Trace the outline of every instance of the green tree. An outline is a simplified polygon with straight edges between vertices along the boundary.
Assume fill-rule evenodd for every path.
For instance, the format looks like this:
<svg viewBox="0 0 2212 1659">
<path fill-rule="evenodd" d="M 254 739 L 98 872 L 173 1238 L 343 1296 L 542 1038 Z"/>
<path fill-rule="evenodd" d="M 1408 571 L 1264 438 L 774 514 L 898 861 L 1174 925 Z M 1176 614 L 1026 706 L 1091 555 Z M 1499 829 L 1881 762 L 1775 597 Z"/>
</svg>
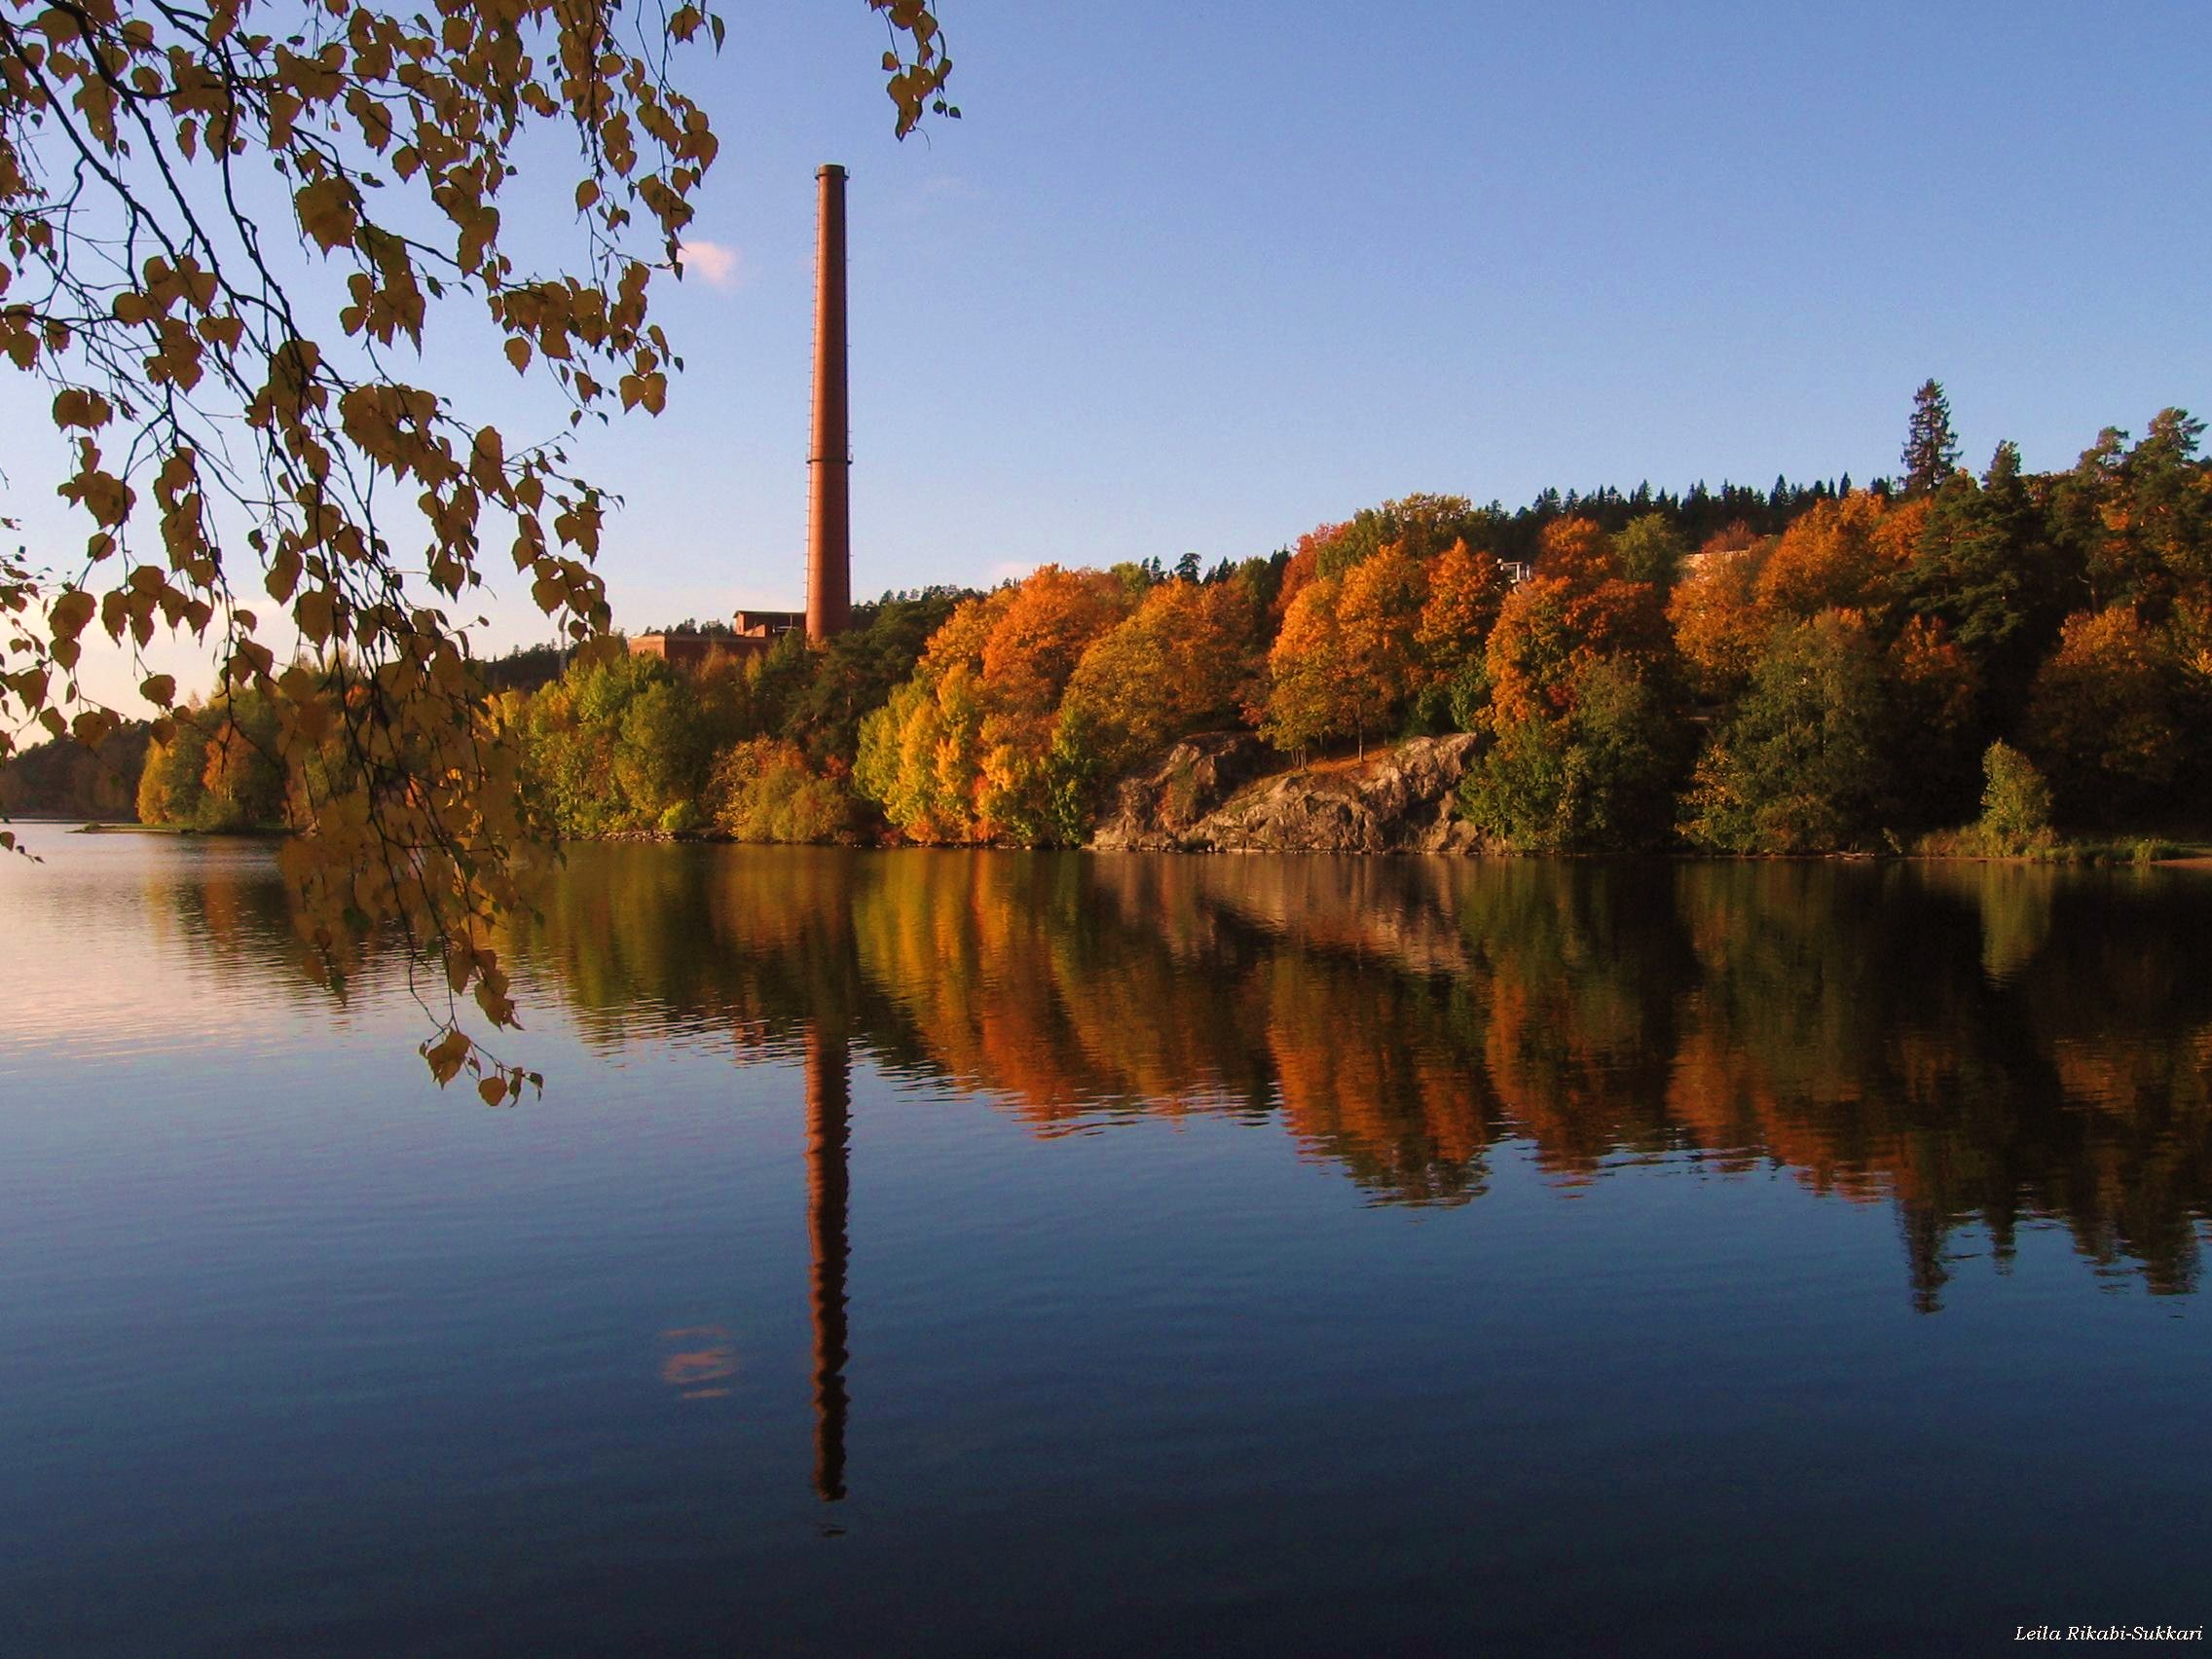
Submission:
<svg viewBox="0 0 2212 1659">
<path fill-rule="evenodd" d="M 2175 627 L 2178 643 L 2191 654 L 2212 645 L 2212 462 L 2197 453 L 2204 425 L 2185 411 L 2169 407 L 2155 418 L 2144 439 L 2130 446 L 2126 432 L 2108 427 L 2056 489 L 2051 515 L 2096 607 L 2131 606 L 2148 622 Z"/>
<path fill-rule="evenodd" d="M 2052 795 L 2046 780 L 2024 754 L 2001 740 L 1988 746 L 1983 758 L 1985 785 L 1976 837 L 1984 851 L 2001 856 L 2021 854 L 2048 844 L 2052 838 L 2051 823 Z"/>
<path fill-rule="evenodd" d="M 267 827 L 281 823 L 286 808 L 285 765 L 277 751 L 277 715 L 268 699 L 249 693 L 233 697 L 207 709 L 203 756 L 202 792 L 193 817 L 197 828 L 212 830 Z"/>
<path fill-rule="evenodd" d="M 157 826 L 188 826 L 198 824 L 204 784 L 206 735 L 199 709 L 187 706 L 176 711 L 165 735 L 153 737 L 148 745 L 136 795 L 136 814 L 142 823 Z"/>
<path fill-rule="evenodd" d="M 910 595 L 887 595 L 872 605 L 856 608 L 853 629 L 833 637 L 814 653 L 814 668 L 803 691 L 793 695 L 779 729 L 785 737 L 799 744 L 817 763 L 838 758 L 849 766 L 857 756 L 859 729 L 864 717 L 886 701 L 892 689 L 914 671 L 931 635 L 946 621 L 962 595 L 944 587 Z"/>
<path fill-rule="evenodd" d="M 1665 514 L 1655 512 L 1638 516 L 1612 538 L 1613 553 L 1625 579 L 1653 585 L 1663 597 L 1671 593 L 1689 550 L 1687 540 Z"/>
<path fill-rule="evenodd" d="M 2017 447 L 2009 442 L 2000 444 L 1982 480 L 1959 472 L 1936 488 L 1905 581 L 1914 612 L 1940 620 L 1975 663 L 1989 696 L 1992 720 L 2017 707 L 2041 659 L 2055 640 L 2066 609 L 2063 573 L 2048 524 L 2022 477 Z"/>
<path fill-rule="evenodd" d="M 706 814 L 718 830 L 743 842 L 804 843 L 835 840 L 850 836 L 857 825 L 856 803 L 842 776 L 815 770 L 798 745 L 774 737 L 755 737 L 727 747 L 716 756 L 705 792 Z"/>
<path fill-rule="evenodd" d="M 1685 809 L 1684 833 L 1696 845 L 1733 852 L 1807 853 L 1852 848 L 1871 841 L 1892 792 L 1893 735 L 1885 656 L 1862 615 L 1831 609 L 1779 630 L 1753 672 L 1751 686 L 1698 762 Z"/>
<path fill-rule="evenodd" d="M 1900 456 L 1907 494 L 1923 494 L 1936 487 L 1956 469 L 1960 452 L 1951 424 L 1951 412 L 1941 385 L 1931 377 L 1916 392 L 1905 442 Z"/>
<path fill-rule="evenodd" d="M 1345 574 L 1386 547 L 1396 547 L 1420 564 L 1445 553 L 1456 541 L 1477 546 L 1490 545 L 1493 516 L 1462 496 L 1416 494 L 1359 510 L 1346 525 L 1323 527 L 1312 539 L 1316 559 L 1315 575 Z"/>
<path fill-rule="evenodd" d="M 1666 698 L 1629 662 L 1601 658 L 1582 670 L 1569 713 L 1556 718 L 1539 714 L 1499 723 L 1495 741 L 1460 787 L 1461 811 L 1479 830 L 1519 852 L 1622 851 L 1653 846 L 1669 837 L 1673 789 L 1681 772 L 1681 736 Z"/>
</svg>

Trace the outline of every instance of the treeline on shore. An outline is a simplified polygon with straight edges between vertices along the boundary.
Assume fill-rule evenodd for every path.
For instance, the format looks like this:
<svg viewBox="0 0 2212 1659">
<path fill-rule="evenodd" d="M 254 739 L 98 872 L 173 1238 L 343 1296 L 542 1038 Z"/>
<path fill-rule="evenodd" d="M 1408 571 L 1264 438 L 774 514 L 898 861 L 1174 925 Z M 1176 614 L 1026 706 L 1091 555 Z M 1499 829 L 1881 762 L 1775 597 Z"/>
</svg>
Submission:
<svg viewBox="0 0 2212 1659">
<path fill-rule="evenodd" d="M 682 672 L 648 656 L 493 667 L 487 716 L 520 741 L 522 789 L 536 822 L 561 836 L 707 832 L 764 842 L 900 839 L 930 844 L 1080 845 L 1114 779 L 1189 734 L 1245 724 L 1300 766 L 1412 735 L 1465 730 L 1481 744 L 1456 804 L 1486 838 L 1508 850 L 1798 852 L 1923 848 L 2022 853 L 2067 830 L 2189 832 L 2212 818 L 2212 466 L 2198 452 L 2203 424 L 2167 409 L 2138 441 L 2109 428 L 2069 471 L 2029 475 L 2007 443 L 1979 475 L 1960 469 L 1939 387 L 1922 387 L 1898 482 L 1543 498 L 1515 514 L 1450 496 L 1409 496 L 1317 528 L 1289 549 L 1202 571 L 1196 557 L 1088 571 L 1049 566 L 986 593 L 929 590 L 859 608 L 853 631 L 817 649 L 791 636 L 762 656 Z M 274 715 L 242 697 L 193 713 L 172 744 L 150 746 L 135 798 L 142 818 L 211 826 L 282 814 Z"/>
</svg>

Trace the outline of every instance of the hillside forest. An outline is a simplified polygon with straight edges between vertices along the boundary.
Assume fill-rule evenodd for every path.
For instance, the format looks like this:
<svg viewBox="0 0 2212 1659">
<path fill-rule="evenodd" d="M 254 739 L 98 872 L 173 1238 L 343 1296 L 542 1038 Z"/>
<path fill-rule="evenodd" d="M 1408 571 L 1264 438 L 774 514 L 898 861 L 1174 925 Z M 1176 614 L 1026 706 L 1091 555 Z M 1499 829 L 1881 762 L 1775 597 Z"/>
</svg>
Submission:
<svg viewBox="0 0 2212 1659">
<path fill-rule="evenodd" d="M 484 720 L 514 741 L 518 790 L 545 834 L 706 833 L 750 840 L 1081 845 L 1114 780 L 1196 732 L 1253 727 L 1289 767 L 1335 763 L 1406 737 L 1461 730 L 1479 740 L 1456 808 L 1500 850 L 1815 852 L 1929 846 L 2019 853 L 2067 831 L 2188 833 L 2212 820 L 2212 463 L 2199 454 L 2203 423 L 2163 410 L 2140 438 L 2109 427 L 2070 470 L 2031 475 L 2004 443 L 1978 473 L 1962 467 L 1940 387 L 1918 393 L 1897 480 L 1546 496 L 1514 512 L 1453 496 L 1410 495 L 1315 528 L 1289 548 L 1202 570 L 1196 555 L 1082 571 L 1050 564 L 992 590 L 888 594 L 823 648 L 790 635 L 763 656 L 682 672 L 651 657 L 607 654 L 561 663 L 545 650 L 485 664 Z M 110 816 L 128 798 L 144 822 L 213 829 L 278 822 L 316 754 L 248 692 L 195 706 L 166 745 L 125 730 L 98 756 L 58 744 L 24 753 L 0 779 L 0 810 Z"/>
</svg>

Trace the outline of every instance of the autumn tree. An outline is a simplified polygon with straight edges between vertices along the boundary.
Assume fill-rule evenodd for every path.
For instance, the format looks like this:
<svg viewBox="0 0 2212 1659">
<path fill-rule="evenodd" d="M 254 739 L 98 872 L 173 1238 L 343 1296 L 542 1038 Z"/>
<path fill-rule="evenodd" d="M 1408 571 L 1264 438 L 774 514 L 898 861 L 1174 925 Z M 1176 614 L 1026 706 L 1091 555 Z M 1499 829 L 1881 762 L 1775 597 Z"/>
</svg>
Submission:
<svg viewBox="0 0 2212 1659">
<path fill-rule="evenodd" d="M 1069 571 L 1048 564 L 1017 584 L 959 607 L 932 639 L 913 677 L 862 723 L 855 782 L 910 839 L 936 842 L 1061 839 L 1067 817 L 1051 808 L 1066 767 L 1094 765 L 1094 758 L 1055 743 L 1057 708 L 1079 663 L 1092 643 L 1127 615 L 1135 601 L 1128 585 L 1108 571 Z"/>
<path fill-rule="evenodd" d="M 1625 580 L 1612 559 L 1606 540 L 1590 520 L 1561 520 L 1544 530 L 1536 574 L 1510 593 L 1490 635 L 1486 656 L 1494 711 L 1503 719 L 1565 713 L 1573 700 L 1578 672 L 1598 658 L 1624 656 L 1642 668 L 1657 668 L 1671 658 L 1671 638 L 1658 591 L 1649 584 Z"/>
<path fill-rule="evenodd" d="M 1151 588 L 1151 580 L 1131 581 L 1125 571 L 1068 571 L 1047 564 L 1023 581 L 984 644 L 981 659 L 984 719 L 980 732 L 981 756 L 975 795 L 979 837 L 1008 838 L 1028 845 L 1067 838 L 1072 827 L 1052 803 L 1078 781 L 1067 776 L 1072 768 L 1087 783 L 1098 767 L 1089 746 L 1057 741 L 1076 734 L 1054 719 L 1058 704 L 1080 661 L 1094 641 L 1125 616 Z"/>
<path fill-rule="evenodd" d="M 1675 587 L 1668 603 L 1668 616 L 1693 693 L 1708 703 L 1731 700 L 1747 683 L 1773 620 L 1757 604 L 1759 577 L 1773 545 L 1771 540 L 1739 547 L 1707 545 L 1694 571 Z"/>
<path fill-rule="evenodd" d="M 1755 601 L 1772 621 L 1804 620 L 1829 608 L 1853 608 L 1866 614 L 1879 628 L 1899 598 L 1901 579 L 1914 559 L 1927 506 L 1918 500 L 1896 508 L 1871 492 L 1857 492 L 1839 500 L 1822 500 L 1790 523 L 1759 571 Z"/>
<path fill-rule="evenodd" d="M 1302 755 L 1313 745 L 1350 727 L 1346 711 L 1352 694 L 1346 682 L 1343 640 L 1337 612 L 1342 577 L 1318 577 L 1302 586 L 1290 603 L 1267 660 L 1267 692 L 1256 720 L 1261 734 L 1278 750 Z"/>
<path fill-rule="evenodd" d="M 1269 601 L 1269 610 L 1278 623 L 1288 615 L 1289 608 L 1304 588 L 1322 574 L 1322 561 L 1325 553 L 1331 556 L 1333 571 L 1342 567 L 1334 551 L 1349 534 L 1349 523 L 1323 523 L 1301 536 L 1288 554 L 1272 585 L 1274 590 Z"/>
<path fill-rule="evenodd" d="M 980 764 L 984 705 L 981 682 L 983 651 L 994 628 L 1015 600 L 1014 589 L 1008 587 L 960 603 L 929 641 L 912 675 L 861 722 L 854 781 L 861 793 L 880 807 L 891 824 L 912 839 L 929 844 L 976 839 L 979 830 L 975 802 L 975 780 Z"/>
<path fill-rule="evenodd" d="M 1493 740 L 1462 784 L 1461 808 L 1483 831 L 1522 851 L 1618 850 L 1658 839 L 1668 831 L 1667 800 L 1682 759 L 1680 728 L 1675 719 L 1678 677 L 1659 590 L 1650 583 L 1626 580 L 1602 531 L 1589 519 L 1568 519 L 1545 527 L 1535 574 L 1506 598 L 1485 652 L 1492 701 L 1485 720 Z"/>
<path fill-rule="evenodd" d="M 1134 603 L 1134 595 L 1110 572 L 1065 570 L 1048 563 L 1022 581 L 984 640 L 979 665 L 1000 713 L 1041 715 L 1051 713 L 1090 643 L 1121 619 Z"/>
<path fill-rule="evenodd" d="M 175 709 L 162 734 L 150 737 L 135 793 L 135 812 L 140 823 L 156 826 L 196 824 L 203 788 L 205 736 L 197 710 L 187 706 Z"/>
<path fill-rule="evenodd" d="M 1124 768 L 1182 735 L 1234 719 L 1255 668 L 1249 645 L 1252 622 L 1246 591 L 1232 582 L 1208 586 L 1179 580 L 1152 590 L 1135 612 L 1094 640 L 1076 666 L 1060 707 L 1061 720 L 1083 722 L 1101 767 Z"/>
<path fill-rule="evenodd" d="M 854 780 L 861 793 L 880 807 L 888 821 L 910 839 L 927 845 L 977 840 L 982 830 L 976 808 L 975 781 L 980 768 L 983 711 L 978 673 L 965 662 L 935 670 L 925 662 L 912 678 L 895 689 L 886 704 L 863 721 Z"/>
<path fill-rule="evenodd" d="M 1382 549 L 1343 573 L 1322 575 L 1300 590 L 1289 608 L 1268 658 L 1268 689 L 1259 723 L 1263 734 L 1278 748 L 1302 753 L 1314 744 L 1345 737 L 1353 738 L 1363 755 L 1367 735 L 1388 729 L 1399 708 L 1417 687 L 1420 664 L 1415 636 L 1428 594 L 1427 573 L 1404 549 L 1394 546 Z"/>
<path fill-rule="evenodd" d="M 1396 713 L 1418 685 L 1420 667 L 1416 633 L 1429 593 L 1426 571 L 1405 547 L 1394 543 L 1378 551 L 1346 573 L 1337 600 L 1338 622 L 1344 657 L 1344 712 L 1362 755 L 1369 731 L 1387 731 Z"/>
<path fill-rule="evenodd" d="M 1465 540 L 1458 540 L 1429 564 L 1427 596 L 1415 626 L 1414 641 L 1421 670 L 1420 693 L 1428 721 L 1471 730 L 1490 693 L 1483 653 L 1509 587 L 1504 570 L 1494 555 L 1471 550 Z"/>
<path fill-rule="evenodd" d="M 2074 615 L 2065 623 L 2057 648 L 2040 670 L 2031 691 L 2023 727 L 2023 747 L 2051 783 L 2062 821 L 2109 825 L 2173 810 L 2172 791 L 2183 770 L 2189 748 L 2183 718 L 2184 673 L 2166 640 L 2128 608 Z"/>
<path fill-rule="evenodd" d="M 418 369 L 432 330 L 479 309 L 517 373 L 541 376 L 575 423 L 613 407 L 660 412 L 680 357 L 647 310 L 654 276 L 679 274 L 692 202 L 719 147 L 703 111 L 669 80 L 672 52 L 723 26 L 691 3 L 668 10 L 608 0 L 441 0 L 435 19 L 356 0 L 279 10 L 261 0 L 34 7 L 18 2 L 0 22 L 0 231 L 8 247 L 0 353 L 53 390 L 53 420 L 70 450 L 59 493 L 83 514 L 88 538 L 49 574 L 17 558 L 0 565 L 0 757 L 28 724 L 97 743 L 119 717 L 88 700 L 78 675 L 92 629 L 135 656 L 165 628 L 207 645 L 221 696 L 252 690 L 276 703 L 279 749 L 340 747 L 281 862 L 329 974 L 347 938 L 389 920 L 444 993 L 426 1058 L 441 1082 L 467 1068 L 495 1103 L 520 1086 L 524 1074 L 489 1063 L 460 1025 L 464 998 L 496 1028 L 515 1016 L 491 927 L 514 903 L 515 756 L 482 707 L 464 620 L 495 540 L 565 640 L 592 647 L 608 625 L 604 588 L 592 569 L 608 502 L 557 442 L 516 441 L 472 418 Z M 902 134 L 941 102 L 949 60 L 922 0 L 868 0 L 891 31 L 886 65 Z M 573 269 L 531 269 L 517 249 L 544 245 L 525 207 L 554 203 L 577 224 Z M 322 660 L 282 664 L 269 639 L 295 631 Z M 147 673 L 142 695 L 167 710 L 177 686 Z M 574 162 L 563 169 L 551 140 L 567 134 Z M 290 222 L 260 206 L 275 192 Z"/>
</svg>

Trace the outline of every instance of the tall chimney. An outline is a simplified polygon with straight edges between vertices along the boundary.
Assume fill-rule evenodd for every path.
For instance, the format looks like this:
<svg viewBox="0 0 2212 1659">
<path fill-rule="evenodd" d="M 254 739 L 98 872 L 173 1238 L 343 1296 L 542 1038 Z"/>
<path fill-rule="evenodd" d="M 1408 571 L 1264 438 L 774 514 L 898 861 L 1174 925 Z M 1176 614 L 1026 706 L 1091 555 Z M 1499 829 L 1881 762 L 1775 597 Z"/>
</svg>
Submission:
<svg viewBox="0 0 2212 1659">
<path fill-rule="evenodd" d="M 806 628 L 809 641 L 820 642 L 846 630 L 850 623 L 849 441 L 846 302 L 845 172 L 838 165 L 826 165 L 819 169 L 818 253 L 812 423 L 809 461 L 809 523 Z"/>
</svg>

